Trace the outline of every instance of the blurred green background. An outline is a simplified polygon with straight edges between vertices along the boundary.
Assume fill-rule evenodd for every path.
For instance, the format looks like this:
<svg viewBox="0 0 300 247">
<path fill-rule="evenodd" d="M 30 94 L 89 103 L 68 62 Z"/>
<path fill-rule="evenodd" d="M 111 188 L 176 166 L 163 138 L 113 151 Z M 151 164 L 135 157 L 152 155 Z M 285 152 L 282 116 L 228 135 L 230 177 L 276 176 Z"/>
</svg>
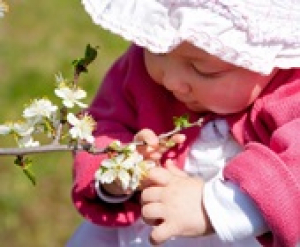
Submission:
<svg viewBox="0 0 300 247">
<path fill-rule="evenodd" d="M 54 0 L 50 1 L 32 0 L 6 0 L 10 7 L 10 11 L 0 22 L 0 124 L 8 120 L 16 120 L 20 118 L 24 105 L 34 98 L 45 96 L 51 99 L 55 98 L 53 94 L 54 84 L 54 75 L 60 71 L 66 77 L 71 79 L 73 74 L 71 63 L 73 59 L 81 57 L 87 43 L 100 46 L 98 59 L 89 67 L 89 73 L 82 76 L 80 80 L 82 86 L 88 93 L 88 98 L 86 102 L 90 102 L 104 73 L 115 59 L 125 50 L 128 44 L 119 38 L 93 24 L 90 18 L 85 12 L 80 1 Z M 33 186 L 18 167 L 13 164 L 14 157 L 0 156 L 0 247 L 6 247 L 48 247 L 64 246 L 67 240 L 82 220 L 81 217 L 73 207 L 70 196 L 72 181 L 71 173 L 72 167 L 72 158 L 70 153 L 54 153 L 30 156 L 34 161 L 33 169 L 37 178 L 37 186 Z M 0 147 L 6 147 L 15 144 L 8 139 L 0 136 Z"/>
</svg>

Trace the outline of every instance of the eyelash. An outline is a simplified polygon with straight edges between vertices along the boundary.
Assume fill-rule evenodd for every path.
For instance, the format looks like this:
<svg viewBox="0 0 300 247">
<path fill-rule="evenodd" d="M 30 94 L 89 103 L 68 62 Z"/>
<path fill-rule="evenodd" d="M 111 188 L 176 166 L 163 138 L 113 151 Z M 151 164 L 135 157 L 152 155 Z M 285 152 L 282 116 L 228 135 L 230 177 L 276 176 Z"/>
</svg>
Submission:
<svg viewBox="0 0 300 247">
<path fill-rule="evenodd" d="M 198 75 L 205 78 L 209 79 L 213 79 L 218 77 L 221 73 L 221 72 L 205 73 L 204 73 L 200 71 L 192 64 L 191 65 L 191 66 L 194 72 L 198 74 L 196 75 Z"/>
</svg>

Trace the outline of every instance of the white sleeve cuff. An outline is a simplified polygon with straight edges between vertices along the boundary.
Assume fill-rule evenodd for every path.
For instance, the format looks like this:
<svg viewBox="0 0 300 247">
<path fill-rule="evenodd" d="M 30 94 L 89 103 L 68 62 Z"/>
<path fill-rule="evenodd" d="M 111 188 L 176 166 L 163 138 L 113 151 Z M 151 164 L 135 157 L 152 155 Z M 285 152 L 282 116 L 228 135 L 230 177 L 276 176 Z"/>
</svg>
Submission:
<svg viewBox="0 0 300 247">
<path fill-rule="evenodd" d="M 113 196 L 107 195 L 107 194 L 103 192 L 101 184 L 99 180 L 96 180 L 95 183 L 95 189 L 99 198 L 106 202 L 111 203 L 121 203 L 127 201 L 133 194 L 118 196 Z"/>
<path fill-rule="evenodd" d="M 216 178 L 206 183 L 204 189 L 204 205 L 208 215 L 215 230 L 220 239 L 225 242 L 231 242 L 248 237 L 256 237 L 268 231 L 268 227 L 261 214 L 250 197 L 243 193 L 237 185 L 229 181 L 224 181 L 219 178 Z"/>
</svg>

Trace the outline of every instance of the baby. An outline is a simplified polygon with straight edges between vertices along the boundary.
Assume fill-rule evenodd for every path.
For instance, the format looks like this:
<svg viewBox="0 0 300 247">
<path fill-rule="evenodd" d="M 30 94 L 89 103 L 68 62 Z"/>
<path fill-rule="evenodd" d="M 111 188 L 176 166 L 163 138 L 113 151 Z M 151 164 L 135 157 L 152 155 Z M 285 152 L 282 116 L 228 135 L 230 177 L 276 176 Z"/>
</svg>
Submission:
<svg viewBox="0 0 300 247">
<path fill-rule="evenodd" d="M 105 147 L 115 139 L 127 144 L 133 140 L 144 141 L 148 145 L 139 150 L 143 155 L 161 165 L 151 169 L 139 190 L 129 194 L 116 183 L 95 185 L 95 172 L 106 155 L 92 155 L 82 151 L 76 155 L 74 165 L 74 184 L 72 192 L 74 204 L 86 220 L 78 229 L 68 243 L 67 247 L 82 246 L 149 246 L 158 244 L 164 246 L 257 246 L 294 247 L 300 240 L 300 140 L 295 136 L 300 130 L 300 51 L 300 3 L 291 0 L 253 1 L 150 0 L 146 1 L 130 0 L 83 0 L 84 5 L 94 22 L 132 42 L 131 46 L 115 63 L 108 72 L 88 110 L 97 122 L 95 134 L 97 147 Z M 187 114 L 192 122 L 202 117 L 204 121 L 202 128 L 194 127 L 172 137 L 177 146 L 165 152 L 157 136 L 173 128 L 173 118 Z"/>
</svg>

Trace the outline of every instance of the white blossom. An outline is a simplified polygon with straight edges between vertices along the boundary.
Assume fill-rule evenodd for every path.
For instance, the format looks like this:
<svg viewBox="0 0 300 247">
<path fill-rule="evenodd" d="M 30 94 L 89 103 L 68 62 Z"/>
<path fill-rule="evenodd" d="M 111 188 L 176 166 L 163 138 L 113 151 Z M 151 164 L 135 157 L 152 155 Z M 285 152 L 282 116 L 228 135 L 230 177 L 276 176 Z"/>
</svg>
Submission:
<svg viewBox="0 0 300 247">
<path fill-rule="evenodd" d="M 67 108 L 71 108 L 75 106 L 73 105 L 77 105 L 82 108 L 86 108 L 87 106 L 87 105 L 79 101 L 84 98 L 85 98 L 87 94 L 86 93 L 85 91 L 79 88 L 74 89 L 62 84 L 59 88 L 55 89 L 55 94 L 60 98 L 63 100 L 63 105 L 67 107 Z M 63 80 L 61 79 L 56 79 L 59 80 Z"/>
<path fill-rule="evenodd" d="M 102 161 L 102 169 L 97 172 L 95 176 L 96 176 L 96 179 L 100 180 L 101 183 L 111 183 L 117 179 L 119 179 L 121 183 L 123 188 L 126 189 L 128 188 L 130 180 L 130 176 L 128 168 L 130 168 L 135 164 L 132 162 L 127 162 L 126 156 L 124 154 L 120 154 L 110 159 L 106 159 Z"/>
<path fill-rule="evenodd" d="M 72 126 L 69 131 L 70 134 L 73 139 L 76 139 L 85 140 L 89 143 L 93 143 L 94 142 L 94 138 L 92 135 L 92 133 L 95 127 L 95 122 L 92 117 L 87 114 L 83 115 L 81 118 L 77 118 L 73 113 L 68 113 L 67 118 L 68 123 L 72 125 Z"/>
<path fill-rule="evenodd" d="M 23 116 L 24 118 L 33 120 L 34 118 L 34 122 L 38 122 L 45 117 L 51 119 L 54 113 L 57 111 L 58 107 L 55 105 L 53 105 L 51 101 L 47 99 L 41 98 L 43 99 L 35 99 L 29 106 L 25 108 L 23 112 Z"/>
<path fill-rule="evenodd" d="M 33 141 L 35 140 L 31 137 L 33 136 L 23 136 L 25 137 L 18 138 L 17 142 L 19 147 L 23 148 L 24 147 L 36 147 L 40 145 L 41 144 L 37 141 Z"/>
<path fill-rule="evenodd" d="M 19 147 L 23 148 L 24 147 L 35 147 L 40 145 L 38 141 L 34 141 L 31 135 L 35 132 L 35 126 L 31 124 L 33 123 L 29 121 L 26 122 L 20 121 L 18 122 L 14 122 L 16 123 L 11 122 L 4 125 L 0 125 L 0 134 L 4 135 L 9 134 L 13 134 L 17 143 Z"/>
<path fill-rule="evenodd" d="M 1 135 L 5 135 L 10 134 L 11 130 L 11 127 L 8 125 L 0 125 L 0 133 Z"/>
<path fill-rule="evenodd" d="M 26 122 L 14 122 L 16 123 L 11 122 L 4 125 L 0 125 L 0 134 L 3 135 L 9 134 L 13 133 L 23 137 L 30 135 L 34 132 L 34 127 L 31 123 L 30 121 Z"/>
<path fill-rule="evenodd" d="M 140 181 L 145 177 L 148 171 L 149 170 L 154 167 L 155 167 L 155 162 L 150 160 L 143 160 L 136 165 L 134 171 L 133 169 L 132 177 L 130 183 L 130 187 L 133 191 L 134 190 L 140 185 Z"/>
<path fill-rule="evenodd" d="M 9 8 L 9 6 L 2 0 L 0 0 L 0 18 L 4 17 L 5 12 L 8 12 Z"/>
<path fill-rule="evenodd" d="M 95 179 L 100 181 L 102 183 L 111 183 L 118 179 L 121 183 L 123 189 L 125 190 L 129 189 L 134 190 L 139 186 L 141 180 L 145 175 L 148 169 L 156 165 L 151 161 L 144 161 L 143 156 L 136 151 L 132 151 L 128 156 L 123 153 L 120 154 L 111 158 L 106 159 L 101 162 L 101 166 L 95 174 Z M 132 148 L 132 145 L 129 147 Z"/>
</svg>

